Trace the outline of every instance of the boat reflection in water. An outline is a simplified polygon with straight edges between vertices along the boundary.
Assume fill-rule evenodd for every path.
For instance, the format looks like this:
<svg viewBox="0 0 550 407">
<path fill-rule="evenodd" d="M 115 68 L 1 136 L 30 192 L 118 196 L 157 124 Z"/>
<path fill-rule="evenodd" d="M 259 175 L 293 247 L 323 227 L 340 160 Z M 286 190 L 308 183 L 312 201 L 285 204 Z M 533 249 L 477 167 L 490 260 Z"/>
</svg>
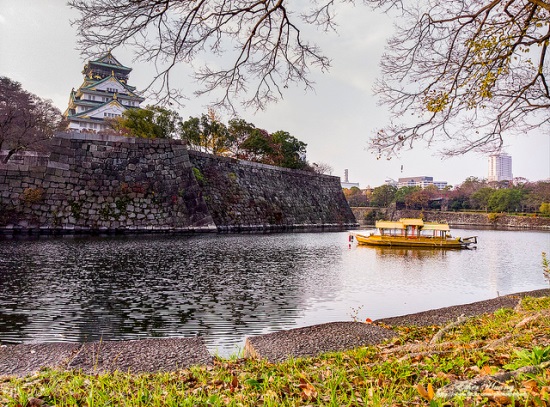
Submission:
<svg viewBox="0 0 550 407">
<path fill-rule="evenodd" d="M 375 252 L 377 257 L 395 257 L 408 258 L 418 260 L 424 260 L 436 258 L 443 258 L 447 256 L 447 251 L 438 249 L 428 248 L 410 248 L 412 249 L 389 247 L 374 247 Z"/>
</svg>

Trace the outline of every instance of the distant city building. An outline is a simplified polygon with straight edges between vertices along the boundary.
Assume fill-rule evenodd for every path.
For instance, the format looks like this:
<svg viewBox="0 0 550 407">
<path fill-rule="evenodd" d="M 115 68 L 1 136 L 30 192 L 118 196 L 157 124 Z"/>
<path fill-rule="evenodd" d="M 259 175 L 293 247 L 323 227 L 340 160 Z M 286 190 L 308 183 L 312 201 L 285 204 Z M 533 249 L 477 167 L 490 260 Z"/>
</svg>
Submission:
<svg viewBox="0 0 550 407">
<path fill-rule="evenodd" d="M 489 157 L 488 182 L 492 182 L 505 181 L 509 181 L 513 180 L 512 169 L 512 157 L 505 153 L 500 153 L 498 154 L 494 154 Z"/>
<path fill-rule="evenodd" d="M 406 187 L 414 187 L 419 186 L 417 187 L 425 188 L 431 185 L 436 186 L 439 190 L 446 188 L 448 184 L 446 181 L 434 181 L 433 177 L 424 176 L 412 177 L 399 178 L 397 182 L 397 188 Z"/>
<path fill-rule="evenodd" d="M 344 172 L 344 181 L 341 181 L 341 184 L 342 188 L 346 188 L 349 189 L 353 187 L 355 187 L 359 188 L 359 183 L 357 183 L 349 182 L 349 180 L 348 175 L 349 177 L 348 169 L 345 169 Z"/>
<path fill-rule="evenodd" d="M 124 66 L 109 52 L 97 60 L 90 61 L 85 65 L 83 71 L 84 81 L 78 89 L 71 91 L 68 107 L 64 113 L 69 122 L 69 129 L 76 131 L 97 131 L 106 130 L 107 126 L 105 119 L 120 117 L 124 111 L 130 108 L 139 108 L 144 99 L 136 93 L 135 87 L 128 85 L 128 77 L 132 69 Z"/>
</svg>

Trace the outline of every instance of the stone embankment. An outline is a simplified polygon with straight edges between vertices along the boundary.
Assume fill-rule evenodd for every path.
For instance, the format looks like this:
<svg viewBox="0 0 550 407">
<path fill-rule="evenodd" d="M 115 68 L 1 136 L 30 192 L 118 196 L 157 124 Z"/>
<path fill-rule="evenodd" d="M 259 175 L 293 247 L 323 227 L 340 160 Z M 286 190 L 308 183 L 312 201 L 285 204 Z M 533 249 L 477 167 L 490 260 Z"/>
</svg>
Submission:
<svg viewBox="0 0 550 407">
<path fill-rule="evenodd" d="M 439 222 L 446 222 L 452 227 L 462 226 L 460 227 L 505 228 L 530 229 L 543 230 L 550 230 L 550 217 L 524 216 L 516 216 L 498 213 L 451 212 L 445 211 L 396 210 L 381 208 L 355 207 L 352 210 L 358 222 L 363 225 L 374 225 L 373 219 L 397 220 L 401 218 L 422 218 L 426 221 Z"/>
<path fill-rule="evenodd" d="M 292 170 L 188 151 L 184 143 L 176 140 L 153 140 L 89 134 L 65 133 L 52 138 L 49 159 L 32 160 L 32 165 L 20 163 L 0 165 L 0 232 L 75 232 L 200 231 L 284 230 L 298 228 L 314 228 L 351 227 L 357 223 L 341 190 L 339 178 L 302 171 Z"/>
</svg>

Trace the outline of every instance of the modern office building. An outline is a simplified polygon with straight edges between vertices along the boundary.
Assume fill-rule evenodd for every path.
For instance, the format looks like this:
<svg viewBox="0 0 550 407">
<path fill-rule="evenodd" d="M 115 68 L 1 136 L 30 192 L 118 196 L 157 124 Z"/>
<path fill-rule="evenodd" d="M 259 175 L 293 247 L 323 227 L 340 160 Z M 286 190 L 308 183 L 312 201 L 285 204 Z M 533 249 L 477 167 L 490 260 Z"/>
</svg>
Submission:
<svg viewBox="0 0 550 407">
<path fill-rule="evenodd" d="M 512 157 L 505 153 L 497 153 L 499 154 L 494 154 L 489 157 L 488 180 L 490 182 L 509 181 L 513 181 L 512 168 Z"/>
<path fill-rule="evenodd" d="M 75 131 L 90 131 L 95 132 L 107 129 L 106 119 L 120 117 L 124 111 L 130 108 L 139 108 L 144 99 L 136 93 L 136 88 L 127 84 L 130 73 L 132 69 L 124 66 L 109 52 L 97 60 L 89 61 L 83 68 L 84 80 L 81 86 L 76 90 L 71 91 L 68 107 L 64 113 L 69 122 L 69 129 Z"/>
<path fill-rule="evenodd" d="M 399 178 L 397 184 L 398 188 L 411 186 L 413 187 L 417 186 L 422 188 L 426 188 L 427 186 L 434 185 L 439 189 L 443 189 L 448 186 L 446 181 L 433 181 L 433 177 L 423 176 L 417 177 L 411 177 Z"/>
</svg>

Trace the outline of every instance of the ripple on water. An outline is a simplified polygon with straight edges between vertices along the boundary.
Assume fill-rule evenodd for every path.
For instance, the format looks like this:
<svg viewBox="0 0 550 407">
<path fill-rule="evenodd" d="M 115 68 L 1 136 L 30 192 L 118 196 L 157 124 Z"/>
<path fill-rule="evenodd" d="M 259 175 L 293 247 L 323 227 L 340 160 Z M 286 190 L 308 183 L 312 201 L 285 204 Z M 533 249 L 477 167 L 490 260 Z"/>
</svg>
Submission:
<svg viewBox="0 0 550 407">
<path fill-rule="evenodd" d="M 224 355 L 235 352 L 243 345 L 245 336 L 331 321 L 387 317 L 490 298 L 503 294 L 547 287 L 541 268 L 541 251 L 550 251 L 550 234 L 543 232 L 484 231 L 460 231 L 463 236 L 479 235 L 478 250 L 466 251 L 399 250 L 348 246 L 347 233 L 313 233 L 250 235 L 139 236 L 8 238 L 0 239 L 0 342 L 32 342 L 136 339 L 149 337 L 202 336 L 210 349 Z"/>
</svg>

